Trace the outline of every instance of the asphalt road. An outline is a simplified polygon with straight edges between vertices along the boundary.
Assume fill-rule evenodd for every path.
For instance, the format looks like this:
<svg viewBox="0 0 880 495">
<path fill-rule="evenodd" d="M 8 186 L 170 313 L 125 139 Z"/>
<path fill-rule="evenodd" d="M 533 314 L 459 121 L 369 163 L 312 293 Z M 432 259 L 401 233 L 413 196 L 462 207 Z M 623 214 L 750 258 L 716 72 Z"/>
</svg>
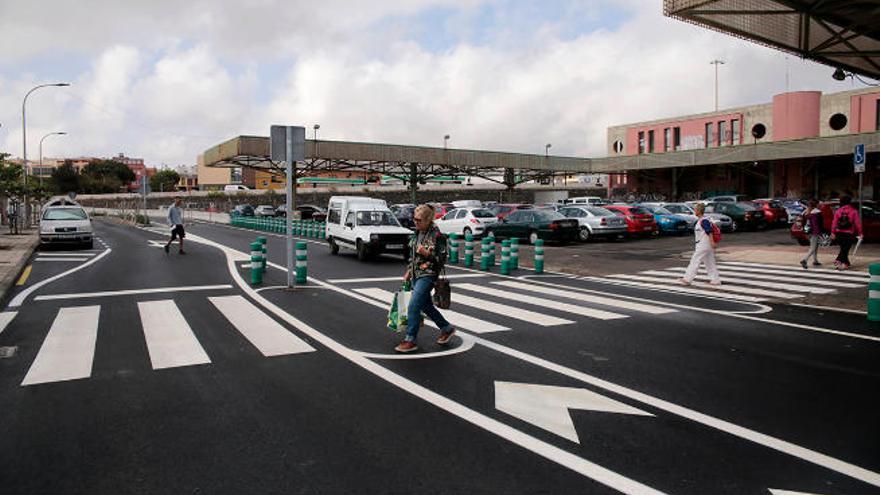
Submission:
<svg viewBox="0 0 880 495">
<path fill-rule="evenodd" d="M 418 354 L 397 356 L 392 349 L 402 336 L 384 328 L 389 295 L 399 288 L 403 261 L 388 256 L 363 263 L 347 252 L 334 257 L 320 240 L 309 241 L 309 284 L 286 291 L 285 240 L 268 234 L 269 267 L 263 285 L 250 288 L 247 250 L 257 233 L 224 226 L 201 224 L 188 225 L 187 256 L 161 250 L 166 228 L 146 229 L 96 222 L 99 241 L 95 250 L 37 252 L 28 281 L 7 298 L 0 324 L 0 420 L 0 485 L 3 493 L 475 493 L 880 494 L 880 359 L 880 332 L 860 315 L 776 304 L 745 293 L 678 290 L 656 283 L 516 271 L 512 277 L 449 266 L 454 292 L 450 317 L 460 330 L 448 349 L 432 343 L 438 331 L 428 324 L 421 330 Z"/>
</svg>

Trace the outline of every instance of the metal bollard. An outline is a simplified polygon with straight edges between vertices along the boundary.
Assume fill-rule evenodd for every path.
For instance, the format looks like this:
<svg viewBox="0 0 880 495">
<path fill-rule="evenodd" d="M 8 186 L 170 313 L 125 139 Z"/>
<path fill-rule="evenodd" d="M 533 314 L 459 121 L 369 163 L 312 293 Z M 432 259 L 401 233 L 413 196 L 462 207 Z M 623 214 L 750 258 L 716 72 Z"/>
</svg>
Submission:
<svg viewBox="0 0 880 495">
<path fill-rule="evenodd" d="M 259 236 L 256 241 L 261 244 L 262 264 L 262 269 L 264 273 L 266 271 L 267 255 L 267 238 L 264 236 Z"/>
<path fill-rule="evenodd" d="M 514 237 L 510 239 L 510 258 L 511 256 L 510 269 L 512 271 L 518 269 L 519 247 L 518 238 Z"/>
<path fill-rule="evenodd" d="M 535 255 L 534 266 L 534 273 L 539 274 L 543 273 L 544 269 L 544 241 L 540 239 L 537 239 L 534 244 Z"/>
<path fill-rule="evenodd" d="M 250 268 L 251 272 L 251 285 L 257 285 L 262 283 L 263 274 L 262 269 L 262 244 L 259 242 L 250 243 L 251 253 L 251 264 Z"/>
<path fill-rule="evenodd" d="M 449 264 L 458 264 L 458 234 L 452 232 L 449 237 Z"/>
<path fill-rule="evenodd" d="M 473 254 L 474 250 L 473 243 L 473 235 L 469 233 L 465 235 L 465 244 L 464 265 L 469 268 L 473 266 Z"/>
<path fill-rule="evenodd" d="M 303 241 L 299 241 L 296 244 L 295 258 L 296 256 L 295 269 L 295 280 L 296 284 L 307 284 L 307 243 Z"/>
<path fill-rule="evenodd" d="M 503 240 L 501 250 L 501 266 L 500 273 L 503 275 L 509 275 L 510 271 L 510 240 Z"/>
<path fill-rule="evenodd" d="M 496 263 L 496 258 L 495 260 L 496 252 L 496 241 L 494 233 L 490 233 L 489 238 L 488 236 L 490 249 L 489 250 L 489 266 L 494 267 Z"/>
<path fill-rule="evenodd" d="M 869 271 L 870 277 L 868 287 L 868 304 L 867 319 L 870 321 L 880 321 L 880 263 L 872 263 L 869 267 Z"/>
<path fill-rule="evenodd" d="M 326 239 L 326 222 L 320 222 L 319 225 L 319 236 L 321 240 Z"/>
<path fill-rule="evenodd" d="M 480 270 L 487 271 L 489 270 L 489 256 L 488 252 L 489 248 L 489 238 L 483 238 L 481 242 Z"/>
</svg>

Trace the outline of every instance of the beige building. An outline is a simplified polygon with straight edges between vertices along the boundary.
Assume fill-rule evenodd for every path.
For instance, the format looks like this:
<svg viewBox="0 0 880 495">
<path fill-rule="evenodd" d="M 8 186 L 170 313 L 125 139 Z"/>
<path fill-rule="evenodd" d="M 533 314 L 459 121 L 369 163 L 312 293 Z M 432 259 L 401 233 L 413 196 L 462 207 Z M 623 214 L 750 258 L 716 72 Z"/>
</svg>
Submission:
<svg viewBox="0 0 880 495">
<path fill-rule="evenodd" d="M 232 183 L 232 169 L 223 167 L 208 167 L 205 165 L 204 154 L 199 154 L 197 158 L 197 181 L 199 190 L 222 190 L 224 186 Z"/>
</svg>

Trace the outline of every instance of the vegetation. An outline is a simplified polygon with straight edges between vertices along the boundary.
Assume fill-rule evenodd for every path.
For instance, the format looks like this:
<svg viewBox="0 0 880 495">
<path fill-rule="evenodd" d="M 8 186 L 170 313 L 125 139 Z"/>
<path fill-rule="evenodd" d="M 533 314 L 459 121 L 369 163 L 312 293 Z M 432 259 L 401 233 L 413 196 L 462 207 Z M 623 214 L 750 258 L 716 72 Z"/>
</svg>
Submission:
<svg viewBox="0 0 880 495">
<path fill-rule="evenodd" d="M 180 176 L 176 171 L 168 169 L 162 169 L 155 174 L 150 179 L 150 187 L 153 192 L 174 192 L 180 180 Z"/>
</svg>

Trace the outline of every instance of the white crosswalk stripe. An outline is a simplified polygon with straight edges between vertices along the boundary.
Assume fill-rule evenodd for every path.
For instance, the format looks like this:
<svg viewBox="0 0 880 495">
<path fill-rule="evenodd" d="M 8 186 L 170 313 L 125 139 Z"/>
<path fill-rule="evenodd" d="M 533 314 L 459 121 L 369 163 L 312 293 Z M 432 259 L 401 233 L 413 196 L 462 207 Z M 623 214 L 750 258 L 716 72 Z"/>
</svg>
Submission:
<svg viewBox="0 0 880 495">
<path fill-rule="evenodd" d="M 736 293 L 769 298 L 779 297 L 777 298 L 792 299 L 802 297 L 802 295 L 795 295 L 784 293 L 780 291 L 773 291 L 755 288 L 735 286 L 727 284 L 717 288 L 707 283 L 694 282 L 691 286 L 695 287 L 711 289 L 713 294 L 717 297 L 726 298 L 728 293 Z M 639 275 L 616 274 L 608 277 L 614 279 L 632 280 L 664 284 L 674 286 L 678 284 L 677 278 L 655 277 Z"/>
<path fill-rule="evenodd" d="M 172 299 L 157 301 L 139 302 L 138 306 L 151 362 L 154 369 L 160 369 L 210 363 L 210 359 L 198 341 L 189 325 Z"/>
<path fill-rule="evenodd" d="M 849 288 L 856 288 L 864 286 L 864 283 L 844 282 L 832 279 L 822 278 L 816 278 L 822 275 L 816 275 L 810 276 L 806 273 L 792 273 L 784 275 L 774 275 L 762 273 L 756 273 L 736 270 L 720 269 L 719 272 L 721 276 L 728 280 L 734 277 L 739 278 L 752 278 L 760 280 L 788 282 L 796 282 L 802 284 L 810 284 L 828 287 Z M 684 267 L 668 268 L 663 271 L 668 271 L 677 272 L 676 275 L 680 277 L 686 270 L 685 266 Z M 702 268 L 698 273 L 707 273 Z M 796 275 L 804 275 L 799 277 Z"/>
<path fill-rule="evenodd" d="M 736 265 L 719 264 L 719 269 L 741 272 L 777 275 L 784 275 L 788 277 L 803 278 L 812 278 L 824 280 L 847 281 L 845 282 L 864 283 L 868 278 L 857 273 L 834 271 L 830 273 L 826 270 L 809 269 L 805 270 L 799 267 L 795 269 L 778 267 L 774 269 Z"/>
<path fill-rule="evenodd" d="M 744 286 L 750 286 L 788 291 L 792 292 L 805 293 L 828 294 L 836 291 L 833 289 L 828 289 L 798 285 L 780 283 L 726 276 L 721 279 L 726 284 L 734 284 Z M 656 270 L 645 271 L 640 273 L 651 276 L 670 277 L 674 279 L 678 279 L 682 277 L 681 273 Z M 705 275 L 698 275 L 696 279 L 703 280 L 709 280 L 709 277 Z"/>
<path fill-rule="evenodd" d="M 657 306 L 598 296 L 577 292 L 567 291 L 567 290 L 512 281 L 493 282 L 494 285 L 499 285 L 516 289 L 544 294 L 583 302 L 587 302 L 624 309 L 651 314 L 665 314 L 677 312 L 676 309 Z"/>
<path fill-rule="evenodd" d="M 743 262 L 720 262 L 717 264 L 724 266 L 740 266 L 752 268 L 779 269 L 787 269 L 795 271 L 801 267 L 794 268 L 782 265 L 767 264 Z M 824 273 L 839 275 L 850 275 L 856 277 L 868 278 L 869 276 L 868 272 L 860 271 L 841 271 L 825 268 L 817 268 L 815 269 L 811 269 L 813 272 Z"/>
<path fill-rule="evenodd" d="M 23 381 L 22 386 L 86 378 L 91 375 L 97 335 L 100 306 L 85 306 L 81 307 L 68 307 L 60 309 L 37 355 Z"/>
<path fill-rule="evenodd" d="M 502 298 L 513 303 L 522 303 L 593 318 L 604 320 L 627 318 L 627 315 L 561 302 L 549 299 L 535 297 L 468 283 L 456 284 L 457 289 L 473 292 L 477 292 L 481 294 Z M 479 307 L 486 304 L 485 300 Z M 455 296 L 453 296 L 453 301 L 456 301 Z"/>
<path fill-rule="evenodd" d="M 240 295 L 228 296 L 208 297 L 209 301 L 265 356 L 275 356 L 315 351 L 314 348 L 285 328 L 247 300 Z"/>
</svg>

